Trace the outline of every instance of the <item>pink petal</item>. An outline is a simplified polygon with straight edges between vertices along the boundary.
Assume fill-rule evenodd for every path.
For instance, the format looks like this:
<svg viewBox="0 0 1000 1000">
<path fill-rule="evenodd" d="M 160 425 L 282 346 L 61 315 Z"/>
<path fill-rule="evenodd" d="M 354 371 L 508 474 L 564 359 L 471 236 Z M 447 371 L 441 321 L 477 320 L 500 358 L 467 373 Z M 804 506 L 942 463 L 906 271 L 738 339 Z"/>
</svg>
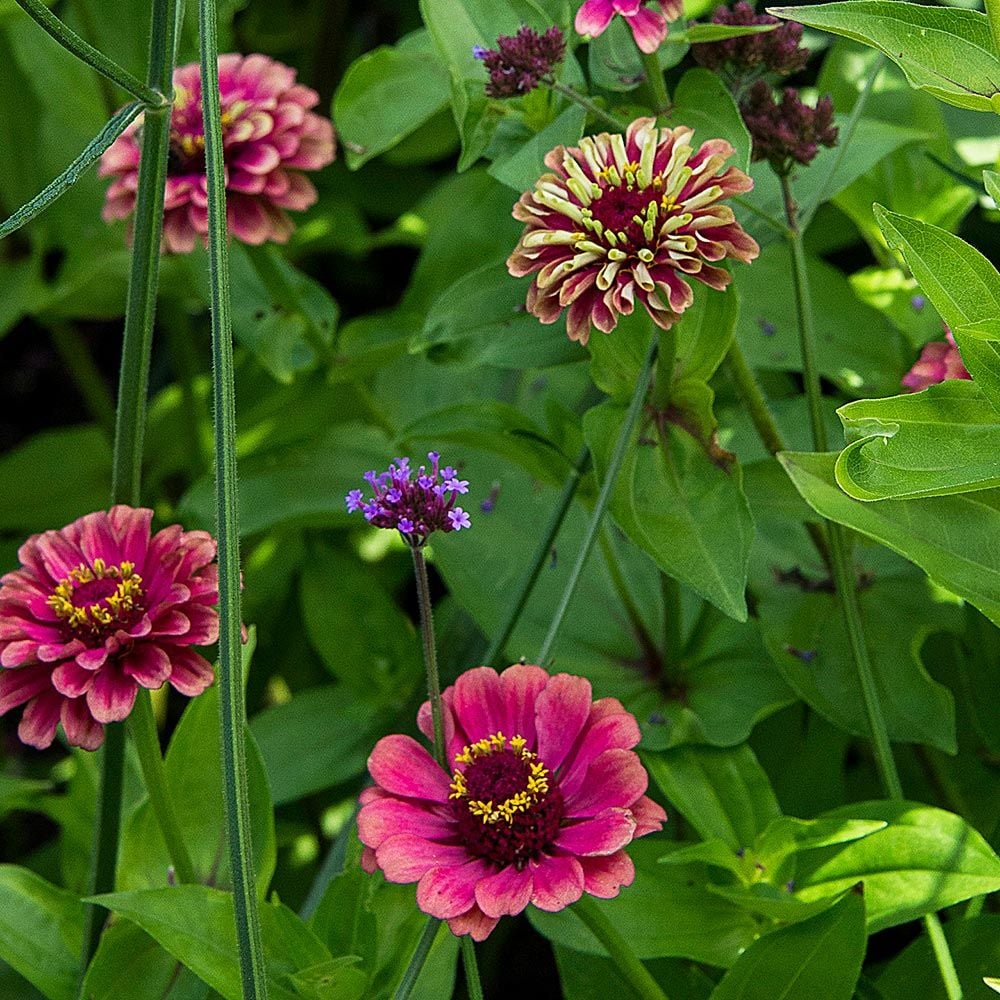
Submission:
<svg viewBox="0 0 1000 1000">
<path fill-rule="evenodd" d="M 76 655 L 75 659 L 81 668 L 92 671 L 96 670 L 103 666 L 107 659 L 108 655 L 107 649 L 103 646 L 95 648 L 85 649 Z"/>
<path fill-rule="evenodd" d="M 474 941 L 481 942 L 486 939 L 498 923 L 498 919 L 487 917 L 477 906 L 473 906 L 469 911 L 449 920 L 449 927 L 452 933 L 457 936 L 470 935 Z"/>
<path fill-rule="evenodd" d="M 401 883 L 418 881 L 425 873 L 433 868 L 458 866 L 468 861 L 470 856 L 464 847 L 437 843 L 411 834 L 398 834 L 382 842 L 375 851 L 378 864 L 389 881 Z"/>
<path fill-rule="evenodd" d="M 120 673 L 115 665 L 109 665 L 97 673 L 86 695 L 88 708 L 97 721 L 105 724 L 124 720 L 131 712 L 137 693 L 137 687 L 134 681 Z"/>
<path fill-rule="evenodd" d="M 459 866 L 430 869 L 420 878 L 416 892 L 416 903 L 425 913 L 443 919 L 455 918 L 469 910 L 475 903 L 475 889 L 478 882 L 493 870 L 491 864 L 477 857 Z"/>
<path fill-rule="evenodd" d="M 645 795 L 630 806 L 630 810 L 637 823 L 634 837 L 637 838 L 653 832 L 657 832 L 662 829 L 663 823 L 667 821 L 667 815 L 663 807 Z"/>
<path fill-rule="evenodd" d="M 556 846 L 566 852 L 582 856 L 605 855 L 613 853 L 628 844 L 633 838 L 636 822 L 629 810 L 620 808 L 610 808 L 590 819 L 561 828 L 555 842 Z"/>
<path fill-rule="evenodd" d="M 589 716 L 592 700 L 591 683 L 584 678 L 560 673 L 552 678 L 537 699 L 535 708 L 538 754 L 542 762 L 552 771 L 559 769 L 572 748 Z"/>
<path fill-rule="evenodd" d="M 448 802 L 450 791 L 450 780 L 426 750 L 411 737 L 394 733 L 379 740 L 368 759 L 368 768 L 373 779 L 386 791 L 409 798 L 421 799 L 444 803 Z"/>
<path fill-rule="evenodd" d="M 18 735 L 22 742 L 38 749 L 45 749 L 52 744 L 60 718 L 61 705 L 63 697 L 52 689 L 41 694 L 30 702 L 25 709 L 18 730 Z"/>
<path fill-rule="evenodd" d="M 585 35 L 598 36 L 605 31 L 615 12 L 611 0 L 587 0 L 577 12 L 574 23 L 574 28 L 578 34 Z"/>
<path fill-rule="evenodd" d="M 85 694 L 93 682 L 96 676 L 95 672 L 80 666 L 77 662 L 71 660 L 62 663 L 52 670 L 51 679 L 52 686 L 67 698 L 74 699 L 78 698 Z"/>
<path fill-rule="evenodd" d="M 93 718 L 87 706 L 85 698 L 65 699 L 62 704 L 60 716 L 64 731 L 70 744 L 92 752 L 101 746 L 104 740 L 104 727 Z"/>
<path fill-rule="evenodd" d="M 643 53 L 654 54 L 668 33 L 667 22 L 664 14 L 649 8 L 641 8 L 633 15 L 625 17 L 632 31 L 636 44 Z"/>
<path fill-rule="evenodd" d="M 595 713 L 592 709 L 589 724 L 585 730 L 582 741 L 575 747 L 560 776 L 560 788 L 566 798 L 573 795 L 585 781 L 587 769 L 595 758 L 607 749 L 616 748 L 629 749 L 637 745 L 641 737 L 638 725 L 633 715 L 622 711 L 595 720 Z M 613 699 L 602 699 L 609 702 Z"/>
<path fill-rule="evenodd" d="M 615 748 L 604 751 L 591 763 L 581 789 L 571 797 L 566 797 L 566 816 L 570 818 L 595 815 L 611 807 L 628 808 L 644 794 L 648 786 L 648 775 L 638 757 L 633 751 Z"/>
<path fill-rule="evenodd" d="M 51 666 L 39 665 L 5 670 L 0 673 L 0 716 L 51 688 Z"/>
<path fill-rule="evenodd" d="M 507 915 L 517 915 L 527 906 L 532 897 L 533 878 L 529 867 L 519 871 L 514 865 L 508 865 L 495 874 L 482 879 L 475 886 L 476 903 L 487 916 L 497 918 Z"/>
<path fill-rule="evenodd" d="M 134 646 L 132 652 L 122 658 L 121 665 L 123 672 L 145 688 L 158 689 L 171 676 L 172 670 L 171 659 L 163 649 L 156 644 L 145 643 Z"/>
<path fill-rule="evenodd" d="M 233 157 L 231 161 L 232 165 L 253 174 L 265 174 L 278 167 L 281 161 L 280 155 L 274 147 L 267 143 L 257 142 L 243 149 Z"/>
<path fill-rule="evenodd" d="M 503 731 L 508 736 L 520 735 L 526 740 L 529 747 L 536 746 L 535 705 L 538 697 L 549 682 L 550 676 L 542 667 L 523 664 L 517 664 L 507 668 L 500 676 L 501 687 L 506 710 L 506 727 Z"/>
<path fill-rule="evenodd" d="M 386 797 L 370 801 L 361 808 L 358 817 L 358 834 L 361 842 L 374 848 L 393 835 L 405 833 L 431 840 L 444 840 L 455 834 L 455 825 L 450 819 L 439 815 L 426 806 L 414 801 Z"/>
<path fill-rule="evenodd" d="M 171 663 L 170 683 L 175 689 L 186 696 L 193 697 L 199 694 L 210 686 L 214 678 L 213 668 L 204 657 L 192 650 L 181 647 L 165 647 Z"/>
<path fill-rule="evenodd" d="M 591 895 L 606 899 L 616 897 L 621 887 L 631 885 L 635 876 L 634 864 L 628 854 L 623 849 L 602 857 L 583 857 L 579 859 L 584 875 L 584 890 Z"/>
<path fill-rule="evenodd" d="M 250 245 L 261 245 L 271 237 L 272 226 L 270 218 L 260 203 L 249 197 L 235 194 L 228 201 L 228 219 L 229 229 L 236 238 Z"/>
<path fill-rule="evenodd" d="M 485 666 L 466 671 L 455 682 L 453 694 L 453 709 L 458 722 L 473 742 L 504 730 L 507 715 L 504 695 L 499 676 L 495 670 Z M 508 737 L 514 734 L 505 733 Z"/>
<path fill-rule="evenodd" d="M 7 668 L 16 668 L 26 661 L 35 660 L 39 643 L 32 638 L 13 642 L 6 646 L 0 653 L 0 666 Z"/>
<path fill-rule="evenodd" d="M 551 912 L 556 912 L 577 901 L 582 895 L 584 888 L 584 873 L 580 862 L 576 857 L 543 855 L 537 860 L 530 863 L 533 875 L 533 890 L 531 902 L 540 909 Z"/>
</svg>

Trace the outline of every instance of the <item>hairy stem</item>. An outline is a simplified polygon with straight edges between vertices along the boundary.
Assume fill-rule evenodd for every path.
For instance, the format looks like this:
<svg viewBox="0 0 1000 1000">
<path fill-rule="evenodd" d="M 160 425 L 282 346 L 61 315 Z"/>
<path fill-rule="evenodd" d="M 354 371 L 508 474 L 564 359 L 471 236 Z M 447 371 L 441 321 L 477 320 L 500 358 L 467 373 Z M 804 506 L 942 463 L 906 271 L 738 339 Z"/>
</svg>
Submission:
<svg viewBox="0 0 1000 1000">
<path fill-rule="evenodd" d="M 139 759 L 150 803 L 165 843 L 178 881 L 190 884 L 197 882 L 195 869 L 182 834 L 166 776 L 150 694 L 146 688 L 140 688 L 128 724 L 128 728 Z"/>
<path fill-rule="evenodd" d="M 905 797 L 893 754 L 864 632 L 848 535 L 841 525 L 830 521 L 828 528 L 832 572 L 862 696 L 878 769 L 883 784 L 890 798 L 897 801 Z M 783 194 L 793 266 L 793 281 L 806 388 L 815 449 L 826 452 L 828 446 L 821 406 L 821 389 L 815 354 L 815 335 L 802 235 L 787 175 L 780 177 Z M 937 914 L 928 914 L 924 922 L 949 1000 L 961 1000 L 962 992 L 953 961 Z"/>
<path fill-rule="evenodd" d="M 261 1000 L 268 996 L 254 872 L 246 754 L 246 713 L 241 658 L 240 568 L 237 482 L 235 384 L 231 320 L 224 159 L 218 74 L 217 10 L 215 0 L 199 0 L 200 62 L 203 105 L 208 205 L 209 253 L 215 432 L 216 509 L 219 577 L 219 671 L 222 766 L 238 952 L 244 1000 Z"/>
<path fill-rule="evenodd" d="M 414 545 L 411 549 L 414 567 L 419 610 L 423 653 L 433 728 L 433 747 L 435 759 L 444 770 L 448 771 L 444 734 L 443 715 L 431 600 L 426 563 L 422 549 Z"/>
</svg>

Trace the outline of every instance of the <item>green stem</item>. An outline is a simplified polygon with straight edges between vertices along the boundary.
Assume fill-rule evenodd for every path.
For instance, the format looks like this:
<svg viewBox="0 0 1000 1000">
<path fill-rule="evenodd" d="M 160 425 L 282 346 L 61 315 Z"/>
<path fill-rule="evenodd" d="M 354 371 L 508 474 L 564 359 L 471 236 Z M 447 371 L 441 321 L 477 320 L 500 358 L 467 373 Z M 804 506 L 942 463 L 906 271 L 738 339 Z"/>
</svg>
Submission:
<svg viewBox="0 0 1000 1000">
<path fill-rule="evenodd" d="M 427 921 L 409 964 L 394 994 L 394 1000 L 408 1000 L 414 988 L 428 956 L 437 934 L 442 924 L 441 920 L 431 917 Z"/>
<path fill-rule="evenodd" d="M 440 684 L 436 651 L 432 607 L 426 563 L 422 549 L 414 545 L 411 549 L 414 567 L 419 610 L 423 653 L 433 728 L 433 747 L 435 759 L 445 771 L 449 771 L 446 756 Z"/>
<path fill-rule="evenodd" d="M 641 59 L 647 82 L 652 93 L 654 109 L 657 115 L 664 112 L 670 107 L 670 100 L 666 88 L 664 76 L 656 53 L 645 53 L 640 50 Z"/>
<path fill-rule="evenodd" d="M 344 868 L 348 845 L 356 825 L 357 815 L 360 810 L 360 802 L 357 802 L 351 815 L 332 843 L 318 871 L 298 914 L 305 921 L 309 921 L 318 908 L 330 883 Z"/>
<path fill-rule="evenodd" d="M 217 10 L 215 0 L 199 0 L 200 55 L 207 181 L 213 375 L 215 410 L 215 455 L 220 627 L 219 632 L 220 718 L 224 790 L 237 942 L 244 1000 L 262 1000 L 268 996 L 254 872 L 245 739 L 246 715 L 241 660 L 240 572 L 236 443 L 235 383 L 231 318 L 224 160 L 218 70 Z"/>
<path fill-rule="evenodd" d="M 470 1000 L 485 1000 L 479 974 L 474 942 L 467 934 L 461 938 L 461 951 L 465 972 L 467 992 Z"/>
<path fill-rule="evenodd" d="M 182 883 L 192 884 L 197 882 L 197 876 L 181 830 L 167 780 L 159 740 L 150 692 L 140 686 L 133 710 L 128 721 L 128 729 L 138 756 L 151 806 L 157 821 L 178 881 Z"/>
<path fill-rule="evenodd" d="M 164 95 L 169 93 L 169 80 L 165 87 L 159 87 L 151 78 L 146 85 L 75 33 L 49 10 L 40 0 L 16 0 L 17 4 L 44 30 L 63 47 L 103 76 L 112 81 L 141 103 L 151 108 L 163 108 L 169 102 Z M 173 59 L 173 46 L 169 57 Z"/>
<path fill-rule="evenodd" d="M 165 99 L 147 112 L 139 170 L 134 238 L 126 305 L 112 469 L 112 503 L 139 504 L 149 365 L 157 288 L 171 103 Z M 124 727 L 119 724 L 106 727 L 95 823 L 91 873 L 86 895 L 97 895 L 113 891 L 118 850 L 125 744 Z M 174 60 L 175 0 L 155 0 L 152 16 L 148 68 L 148 87 L 170 95 Z M 85 907 L 84 951 L 81 969 L 85 971 L 97 946 L 104 921 L 104 912 L 91 904 Z"/>
<path fill-rule="evenodd" d="M 725 359 L 726 370 L 764 446 L 772 456 L 788 449 L 758 381 L 742 350 L 738 341 L 734 336 Z M 830 570 L 831 560 L 826 534 L 820 525 L 807 521 L 804 526 L 825 566 Z"/>
<path fill-rule="evenodd" d="M 538 663 L 544 666 L 554 643 L 597 535 L 622 463 L 646 396 L 659 345 L 659 338 L 652 334 L 644 363 L 635 388 L 632 399 L 609 462 L 595 508 L 585 534 L 584 539 L 539 654 Z"/>
<path fill-rule="evenodd" d="M 662 655 L 649 633 L 638 606 L 633 598 L 620 565 L 609 534 L 603 526 L 598 535 L 598 541 L 613 588 L 624 609 L 633 633 L 640 648 L 647 668 L 651 674 L 659 675 L 662 669 Z"/>
<path fill-rule="evenodd" d="M 640 961 L 626 940 L 613 925 L 601 908 L 600 904 L 585 893 L 578 902 L 573 905 L 573 911 L 582 921 L 607 951 L 624 978 L 636 995 L 644 1000 L 667 1000 L 667 995 L 656 982 Z"/>
<path fill-rule="evenodd" d="M 603 122 L 616 132 L 624 133 L 627 127 L 627 123 L 625 123 L 601 107 L 588 97 L 580 93 L 567 85 L 555 80 L 550 80 L 549 85 L 552 90 L 564 96 L 585 110 L 593 117 Z"/>
<path fill-rule="evenodd" d="M 985 0 L 985 11 L 989 27 L 995 55 L 1000 59 L 1000 0 Z"/>
<path fill-rule="evenodd" d="M 578 488 L 581 478 L 590 462 L 589 448 L 584 446 L 571 469 L 542 537 L 537 546 L 529 566 L 518 588 L 516 598 L 510 605 L 505 618 L 484 657 L 483 663 L 491 666 L 503 651 L 520 617 L 542 569 L 549 557 L 552 547 Z"/>
<path fill-rule="evenodd" d="M 63 363 L 69 372 L 89 414 L 110 439 L 114 432 L 115 414 L 114 401 L 101 373 L 96 365 L 84 339 L 72 325 L 66 322 L 53 321 L 49 328 L 53 343 Z"/>
<path fill-rule="evenodd" d="M 828 528 L 832 573 L 860 686 L 877 765 L 882 782 L 890 798 L 899 802 L 905 797 L 894 758 L 864 632 L 848 536 L 842 525 L 830 521 Z M 825 452 L 828 448 L 821 407 L 821 390 L 815 355 L 815 337 L 803 240 L 787 176 L 781 176 L 781 181 L 792 253 L 794 291 L 806 388 L 815 449 Z M 923 919 L 949 1000 L 961 1000 L 962 992 L 952 958 L 937 915 L 932 913 Z"/>
</svg>

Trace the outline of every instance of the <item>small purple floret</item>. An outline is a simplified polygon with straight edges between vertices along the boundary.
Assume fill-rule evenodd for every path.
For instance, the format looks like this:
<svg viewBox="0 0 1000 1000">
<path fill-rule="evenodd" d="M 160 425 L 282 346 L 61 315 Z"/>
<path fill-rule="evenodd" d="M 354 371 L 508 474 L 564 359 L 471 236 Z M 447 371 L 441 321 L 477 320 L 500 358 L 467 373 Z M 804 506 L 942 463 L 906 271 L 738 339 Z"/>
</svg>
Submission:
<svg viewBox="0 0 1000 1000">
<path fill-rule="evenodd" d="M 532 91 L 544 82 L 550 82 L 557 67 L 565 58 L 565 41 L 561 31 L 555 25 L 542 34 L 526 26 L 522 26 L 515 35 L 497 37 L 497 49 L 485 49 L 477 45 L 473 51 L 474 57 L 483 62 L 489 77 L 485 87 L 487 96 L 494 98 L 519 97 Z"/>
<path fill-rule="evenodd" d="M 468 492 L 468 482 L 458 478 L 456 470 L 450 466 L 441 471 L 439 467 L 440 455 L 434 451 L 427 454 L 431 465 L 412 470 L 408 458 L 396 458 L 384 473 L 368 472 L 364 476 L 375 496 L 366 499 L 360 490 L 351 490 L 346 498 L 348 512 L 362 511 L 366 520 L 375 527 L 397 529 L 407 544 L 417 548 L 423 545 L 433 531 L 451 532 L 472 527 L 468 513 L 455 505 L 456 496 Z"/>
</svg>

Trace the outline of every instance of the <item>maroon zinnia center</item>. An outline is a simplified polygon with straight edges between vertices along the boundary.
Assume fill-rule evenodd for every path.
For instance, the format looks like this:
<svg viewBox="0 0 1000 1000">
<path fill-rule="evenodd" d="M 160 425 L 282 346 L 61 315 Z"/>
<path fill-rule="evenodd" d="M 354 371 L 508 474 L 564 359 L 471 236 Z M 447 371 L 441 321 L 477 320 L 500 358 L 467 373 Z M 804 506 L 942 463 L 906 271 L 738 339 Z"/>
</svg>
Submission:
<svg viewBox="0 0 1000 1000">
<path fill-rule="evenodd" d="M 142 611 L 142 602 L 145 596 L 141 576 L 135 573 L 134 564 L 126 561 L 110 566 L 98 557 L 91 567 L 83 563 L 73 569 L 56 586 L 46 602 L 75 634 L 101 637 L 120 627 L 130 625 Z"/>
<path fill-rule="evenodd" d="M 499 732 L 465 748 L 456 757 L 456 763 L 465 767 L 455 770 L 451 787 L 454 815 L 466 847 L 474 854 L 504 865 L 514 864 L 519 870 L 555 839 L 563 813 L 563 798 L 548 770 L 535 754 L 525 749 L 525 740 L 517 735 L 509 740 Z"/>
<path fill-rule="evenodd" d="M 601 172 L 600 177 L 608 186 L 582 211 L 585 229 L 590 232 L 592 238 L 618 251 L 655 250 L 661 229 L 668 216 L 676 212 L 679 206 L 664 193 L 664 179 L 659 175 L 644 189 L 637 182 L 638 164 L 631 164 L 624 169 L 624 176 L 612 167 Z"/>
</svg>

